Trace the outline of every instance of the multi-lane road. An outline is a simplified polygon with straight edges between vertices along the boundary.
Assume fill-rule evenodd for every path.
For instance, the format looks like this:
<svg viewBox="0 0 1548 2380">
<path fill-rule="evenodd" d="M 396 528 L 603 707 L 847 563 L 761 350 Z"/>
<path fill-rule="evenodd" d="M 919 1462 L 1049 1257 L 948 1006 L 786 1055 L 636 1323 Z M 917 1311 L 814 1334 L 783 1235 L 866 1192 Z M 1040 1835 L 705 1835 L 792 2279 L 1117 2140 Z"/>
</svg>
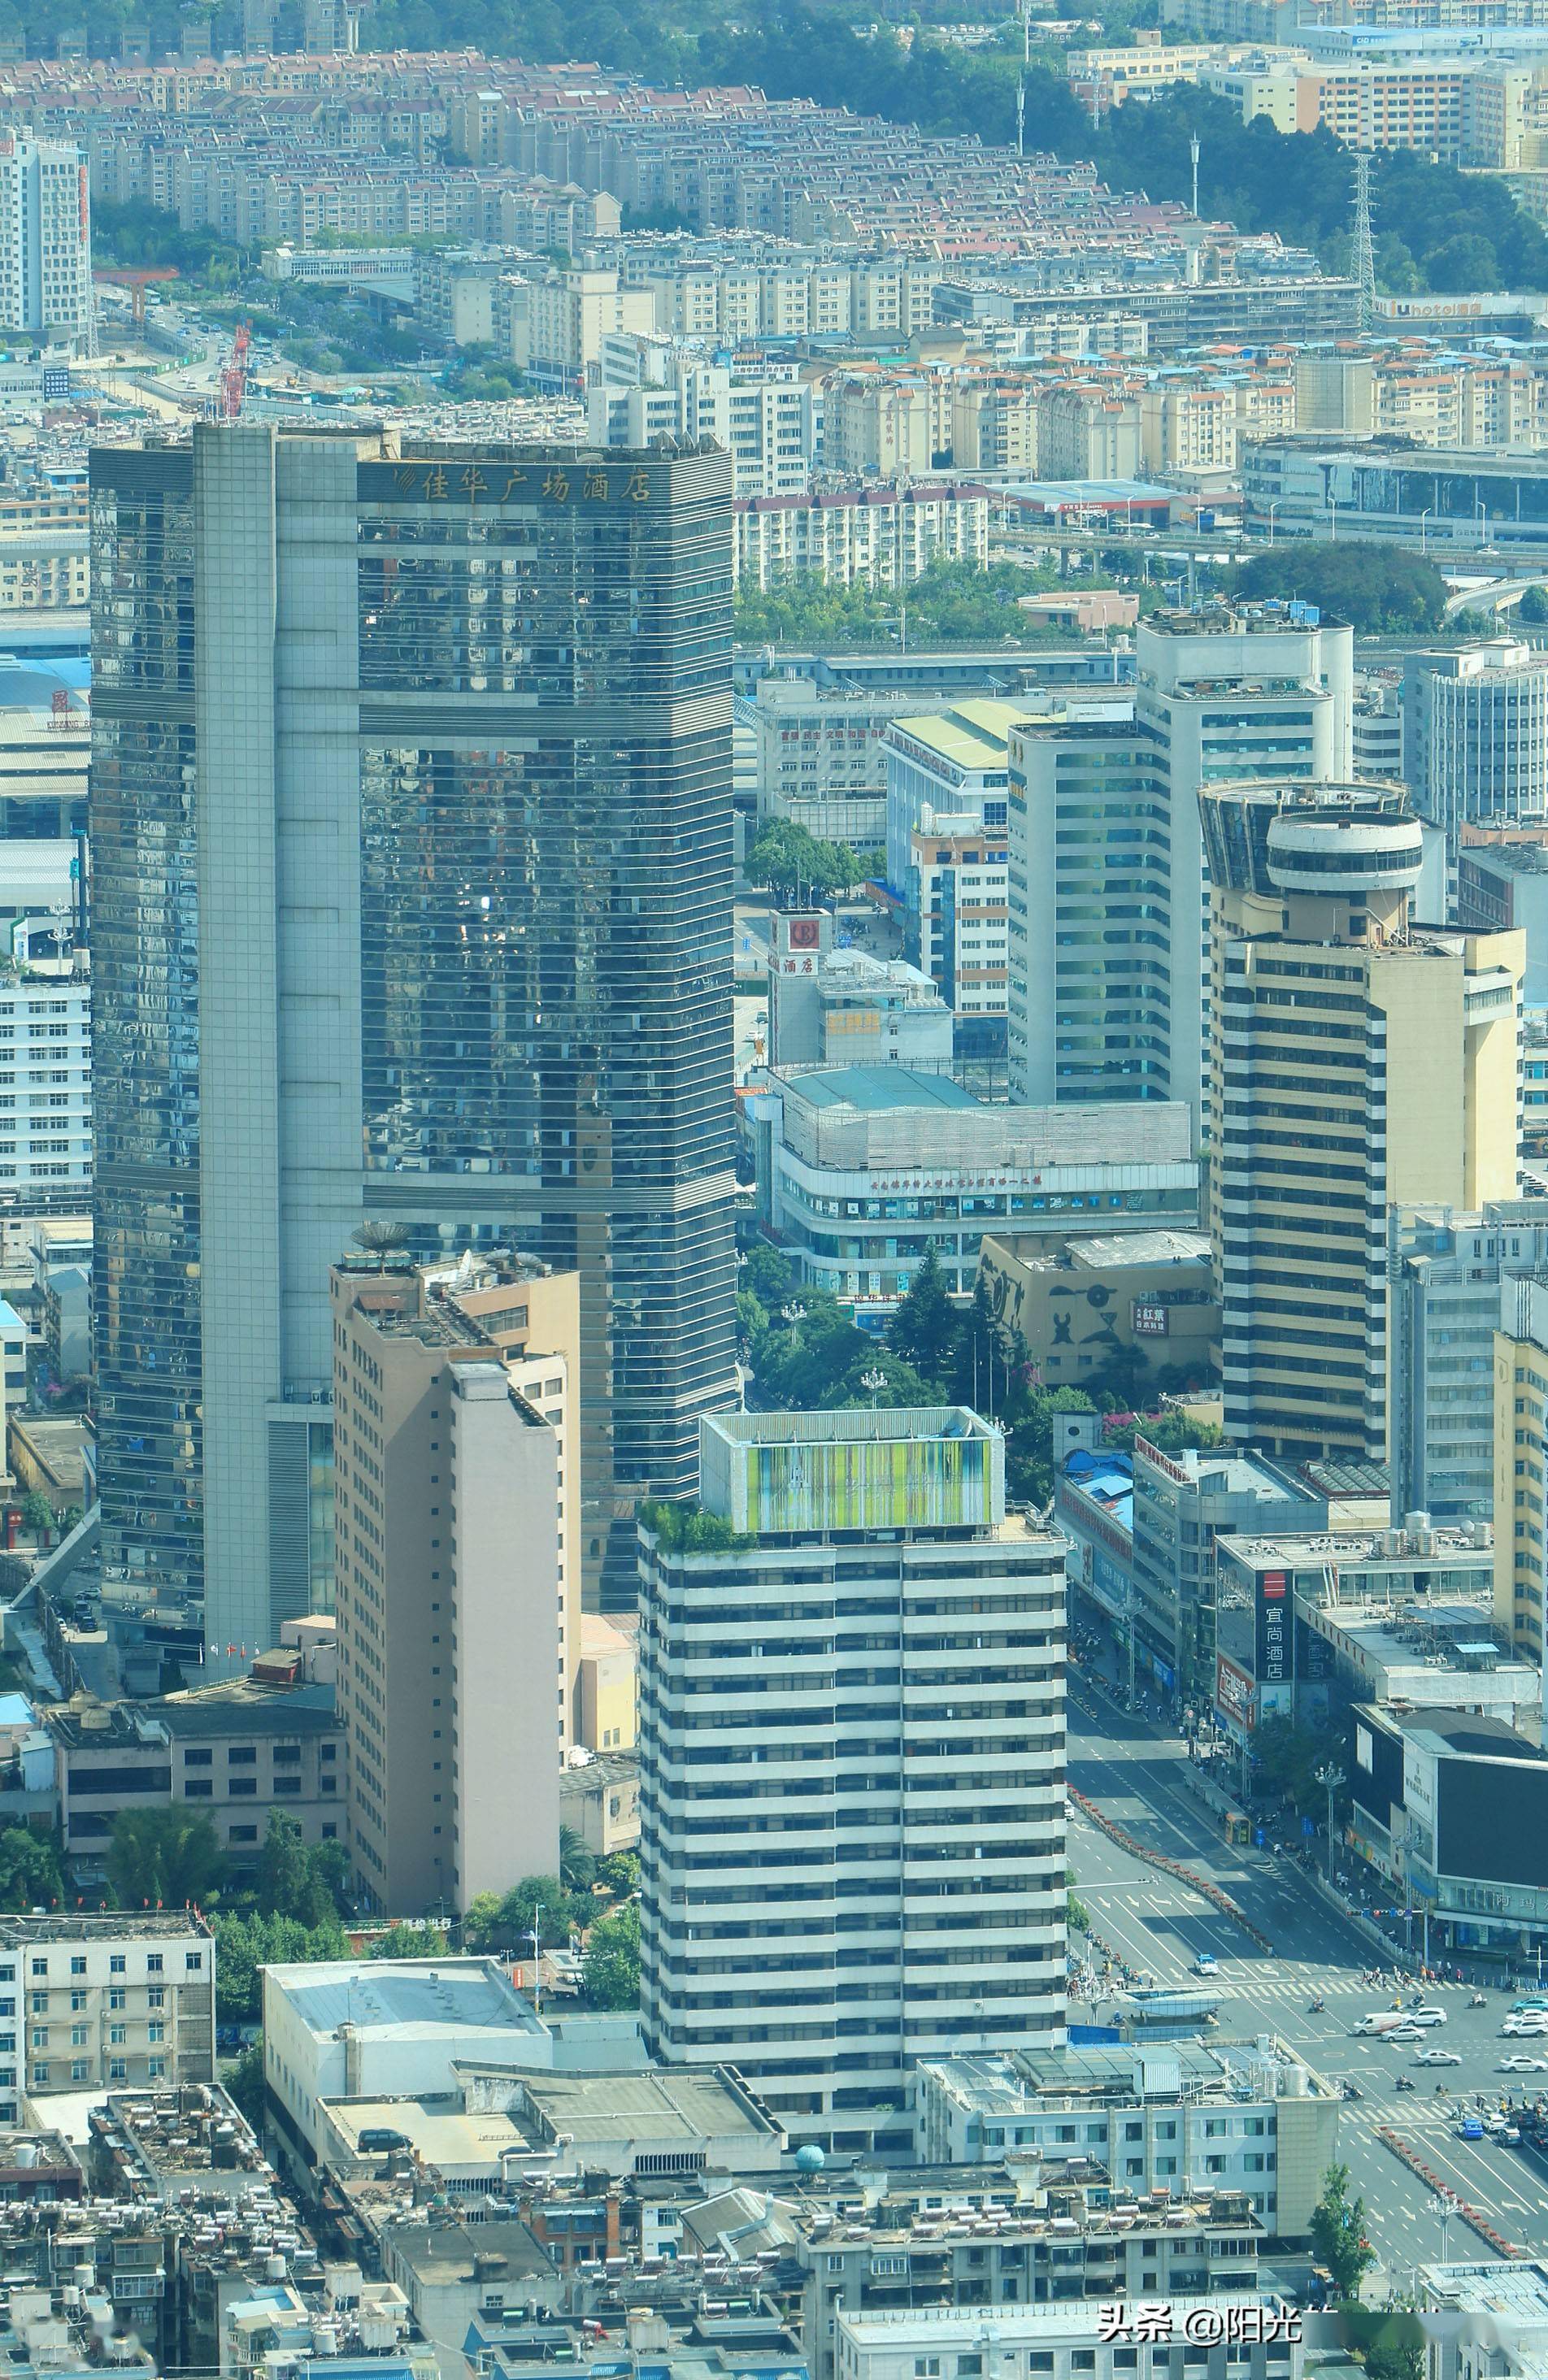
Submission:
<svg viewBox="0 0 1548 2380">
<path fill-rule="evenodd" d="M 1071 1820 L 1071 1864 L 1094 1927 L 1129 1966 L 1160 1985 L 1186 1980 L 1201 1949 L 1219 1959 L 1220 2036 L 1274 2032 L 1332 2082 L 1354 2082 L 1362 2096 L 1342 2109 L 1341 2152 L 1364 2199 L 1371 2241 L 1395 2280 L 1444 2250 L 1468 2258 L 1490 2252 L 1455 2216 L 1444 2226 L 1439 2200 L 1375 2136 L 1378 2124 L 1397 2129 L 1456 2195 L 1483 2211 L 1510 2241 L 1548 2255 L 1548 2171 L 1530 2153 L 1491 2142 L 1465 2143 L 1456 2134 L 1460 2097 L 1548 2095 L 1548 2075 L 1513 2077 L 1498 2071 L 1503 2056 L 1548 2051 L 1548 2044 L 1500 2038 L 1508 1998 L 1492 1990 L 1482 2010 L 1469 2009 L 1469 1992 L 1453 1985 L 1427 1991 L 1448 2013 L 1428 2043 L 1461 2052 L 1461 2067 L 1431 2070 L 1415 2064 L 1415 2052 L 1352 2033 L 1359 2015 L 1391 2002 L 1359 1979 L 1378 1955 L 1360 1931 L 1326 1900 L 1295 1861 L 1227 1846 L 1211 1812 L 1185 1785 L 1186 1751 L 1176 1738 L 1127 1713 L 1078 1673 L 1069 1708 L 1069 1781 L 1143 1845 L 1182 1861 L 1225 1888 L 1274 1947 L 1268 1952 L 1183 1884 L 1117 1846 L 1077 1812 Z M 1399 2072 L 1417 2083 L 1413 2094 L 1394 2089 Z"/>
</svg>

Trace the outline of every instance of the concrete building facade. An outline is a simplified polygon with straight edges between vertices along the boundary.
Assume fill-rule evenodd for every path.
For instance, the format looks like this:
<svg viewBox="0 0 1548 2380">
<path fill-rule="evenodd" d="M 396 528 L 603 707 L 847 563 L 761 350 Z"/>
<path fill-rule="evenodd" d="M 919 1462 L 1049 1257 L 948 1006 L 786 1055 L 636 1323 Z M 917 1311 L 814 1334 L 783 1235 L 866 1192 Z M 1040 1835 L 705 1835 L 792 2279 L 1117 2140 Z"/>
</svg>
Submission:
<svg viewBox="0 0 1548 2380">
<path fill-rule="evenodd" d="M 1518 639 L 1497 638 L 1452 651 L 1420 651 L 1407 657 L 1403 683 L 1404 775 L 1420 811 L 1444 827 L 1454 865 L 1463 824 L 1523 825 L 1548 820 L 1548 660 Z"/>
<path fill-rule="evenodd" d="M 1226 1427 L 1238 1441 L 1289 1454 L 1340 1453 L 1382 1462 L 1387 1447 L 1387 1206 L 1435 1202 L 1467 1209 L 1518 1191 L 1520 936 L 1471 937 L 1414 924 L 1410 899 L 1422 865 L 1422 836 L 1400 789 L 1245 784 L 1201 795 L 1213 910 L 1210 1101 L 1211 1231 L 1219 1267 Z"/>
<path fill-rule="evenodd" d="M 908 2144 L 908 2079 L 918 2059 L 971 2041 L 999 2047 L 1048 2045 L 1064 2038 L 1064 1542 L 1006 1514 L 1001 1433 L 961 1408 L 933 1411 L 737 1415 L 704 1423 L 701 1502 L 726 1542 L 654 1507 L 641 1515 L 640 1788 L 644 2033 L 651 2053 L 671 2066 L 733 2062 L 790 2133 L 834 2146 Z"/>
<path fill-rule="evenodd" d="M 340 1700 L 348 1749 L 348 1852 L 359 1880 L 385 1912 L 464 1910 L 478 1892 L 502 1893 L 525 1876 L 552 1874 L 557 1855 L 559 1765 L 569 1740 L 579 1632 L 574 1393 L 579 1302 L 574 1275 L 517 1279 L 479 1290 L 470 1266 L 466 1298 L 453 1282 L 411 1267 L 381 1273 L 360 1263 L 335 1268 L 335 1558 Z"/>
<path fill-rule="evenodd" d="M 953 1292 L 971 1293 L 985 1232 L 1067 1234 L 1075 1221 L 1103 1232 L 1198 1228 L 1199 1166 L 1190 1153 L 1189 1116 L 1181 1103 L 1153 1108 L 1141 1121 L 1102 1106 L 1035 1109 L 978 1102 L 948 1075 L 912 1072 L 900 1065 L 824 1068 L 771 1076 L 767 1089 L 750 1099 L 760 1217 L 801 1273 L 851 1304 L 862 1327 L 882 1328 L 932 1246 Z"/>
<path fill-rule="evenodd" d="M 87 159 L 80 151 L 7 130 L 0 140 L 0 326 L 8 334 L 77 340 L 85 338 L 91 320 L 91 212 Z"/>
<path fill-rule="evenodd" d="M 1402 1207 L 1389 1208 L 1389 1453 L 1394 1525 L 1412 1512 L 1426 1512 L 1437 1521 L 1490 1520 L 1494 1512 L 1493 1342 L 1500 1321 L 1502 1284 L 1514 1276 L 1548 1280 L 1548 1198 L 1491 1200 L 1478 1212 Z"/>
<path fill-rule="evenodd" d="M 1350 771 L 1354 662 L 1351 631 L 1271 608 L 1221 609 L 1142 621 L 1137 633 L 1138 673 L 1132 718 L 1048 726 L 1023 722 L 1009 730 L 1009 1056 L 1012 1096 L 1030 1102 L 1181 1099 L 1199 1113 L 1208 1046 L 1206 876 L 1199 795 L 1225 779 L 1252 776 L 1267 783 L 1338 780 Z"/>
<path fill-rule="evenodd" d="M 0 1917 L 0 2121 L 16 2122 L 21 2097 L 148 2083 L 214 2081 L 214 1942 L 208 1925 L 191 1912 L 144 1911 L 106 1915 Z"/>
</svg>

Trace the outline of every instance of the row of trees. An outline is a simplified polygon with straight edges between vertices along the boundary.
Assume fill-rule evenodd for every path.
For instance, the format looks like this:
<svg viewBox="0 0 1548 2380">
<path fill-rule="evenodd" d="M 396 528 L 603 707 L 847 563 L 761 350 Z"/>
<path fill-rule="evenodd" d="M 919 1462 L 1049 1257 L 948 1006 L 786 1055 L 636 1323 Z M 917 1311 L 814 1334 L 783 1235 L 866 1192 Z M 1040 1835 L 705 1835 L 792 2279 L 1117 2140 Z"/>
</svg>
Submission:
<svg viewBox="0 0 1548 2380">
<path fill-rule="evenodd" d="M 936 561 L 907 589 L 801 583 L 765 591 L 747 586 L 737 594 L 736 634 L 742 644 L 784 644 L 826 648 L 839 642 L 847 648 L 878 647 L 899 639 L 905 630 L 923 647 L 958 643 L 1033 645 L 1067 639 L 1067 633 L 1033 624 L 1018 607 L 1019 597 L 1063 585 L 1053 568 L 1030 570 L 998 563 L 982 571 L 969 564 Z"/>
</svg>

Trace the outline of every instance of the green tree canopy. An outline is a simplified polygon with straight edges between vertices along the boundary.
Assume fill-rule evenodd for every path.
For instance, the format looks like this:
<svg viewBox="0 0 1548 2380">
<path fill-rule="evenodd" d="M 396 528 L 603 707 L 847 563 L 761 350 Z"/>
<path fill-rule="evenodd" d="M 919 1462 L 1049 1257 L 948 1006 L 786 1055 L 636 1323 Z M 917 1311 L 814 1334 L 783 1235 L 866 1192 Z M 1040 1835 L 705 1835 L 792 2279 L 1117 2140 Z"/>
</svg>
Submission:
<svg viewBox="0 0 1548 2380">
<path fill-rule="evenodd" d="M 588 1894 L 596 1879 L 598 1864 L 596 1856 L 579 1833 L 569 1826 L 561 1826 L 559 1847 L 561 1882 L 571 1894 Z"/>
<path fill-rule="evenodd" d="M 1374 2252 L 1365 2234 L 1365 2214 L 1362 2198 L 1349 2196 L 1349 2168 L 1337 2163 L 1327 2170 L 1323 2192 L 1311 2216 L 1311 2237 L 1315 2255 L 1332 2275 L 1340 2297 L 1356 2298 L 1364 2274 L 1374 2261 Z"/>
<path fill-rule="evenodd" d="M 1235 593 L 1249 599 L 1304 600 L 1363 634 L 1432 632 L 1444 625 L 1446 587 L 1439 570 L 1426 557 L 1390 544 L 1363 541 L 1310 543 L 1285 540 L 1247 561 L 1236 574 Z"/>
<path fill-rule="evenodd" d="M 401 1960 L 446 1957 L 450 1947 L 449 1934 L 445 1927 L 432 1924 L 397 1921 L 371 1943 L 370 1955 L 372 1960 Z"/>
<path fill-rule="evenodd" d="M 120 1907 L 175 1907 L 205 1902 L 225 1879 L 225 1860 L 210 1820 L 181 1806 L 124 1809 L 117 1815 L 105 1859 L 109 1881 Z"/>
<path fill-rule="evenodd" d="M 638 2006 L 640 1976 L 640 1922 L 638 1903 L 630 1900 L 597 1921 L 591 1928 L 583 1955 L 581 1979 L 583 1991 L 595 2007 L 610 2010 L 626 2010 Z"/>
<path fill-rule="evenodd" d="M 256 2022 L 262 2015 L 261 1969 L 267 1964 L 299 1964 L 345 1959 L 348 1954 L 347 1939 L 336 1913 L 313 1925 L 284 1913 L 255 1912 L 249 1914 L 221 1913 L 213 1921 L 216 1952 L 216 2013 L 222 2023 Z"/>
<path fill-rule="evenodd" d="M 564 1946 L 568 1940 L 576 1914 L 573 1898 L 557 1876 L 525 1878 L 498 1899 L 491 1892 L 476 1896 L 466 1913 L 462 1937 L 469 1948 L 530 1956 L 536 1911 L 542 1903 L 541 1938 L 543 1948 Z"/>
<path fill-rule="evenodd" d="M 861 879 L 860 863 L 847 844 L 822 841 L 799 824 L 773 819 L 761 829 L 749 852 L 746 870 L 750 882 L 767 885 L 782 902 L 802 904 L 812 899 L 846 892 Z"/>
<path fill-rule="evenodd" d="M 928 1386 L 945 1381 L 950 1374 L 954 1346 L 960 1333 L 961 1318 L 948 1292 L 934 1245 L 931 1243 L 889 1324 L 887 1346 L 901 1362 L 910 1366 Z"/>
<path fill-rule="evenodd" d="M 0 1907 L 9 1912 L 25 1912 L 37 1907 L 55 1908 L 63 1898 L 63 1885 L 58 1852 L 53 1839 L 24 1825 L 6 1828 L 0 1834 Z"/>
</svg>

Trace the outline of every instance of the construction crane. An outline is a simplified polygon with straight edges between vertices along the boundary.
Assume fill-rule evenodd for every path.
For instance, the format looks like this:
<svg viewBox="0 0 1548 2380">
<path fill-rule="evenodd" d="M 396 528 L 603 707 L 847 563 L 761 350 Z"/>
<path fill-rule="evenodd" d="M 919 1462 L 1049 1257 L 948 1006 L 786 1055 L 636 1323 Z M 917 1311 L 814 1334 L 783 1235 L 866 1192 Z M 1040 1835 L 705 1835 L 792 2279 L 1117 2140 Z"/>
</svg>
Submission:
<svg viewBox="0 0 1548 2380">
<path fill-rule="evenodd" d="M 220 393 L 217 418 L 227 422 L 235 422 L 240 416 L 245 396 L 249 353 L 250 343 L 250 325 L 243 320 L 238 324 L 229 356 L 220 373 Z"/>
</svg>

